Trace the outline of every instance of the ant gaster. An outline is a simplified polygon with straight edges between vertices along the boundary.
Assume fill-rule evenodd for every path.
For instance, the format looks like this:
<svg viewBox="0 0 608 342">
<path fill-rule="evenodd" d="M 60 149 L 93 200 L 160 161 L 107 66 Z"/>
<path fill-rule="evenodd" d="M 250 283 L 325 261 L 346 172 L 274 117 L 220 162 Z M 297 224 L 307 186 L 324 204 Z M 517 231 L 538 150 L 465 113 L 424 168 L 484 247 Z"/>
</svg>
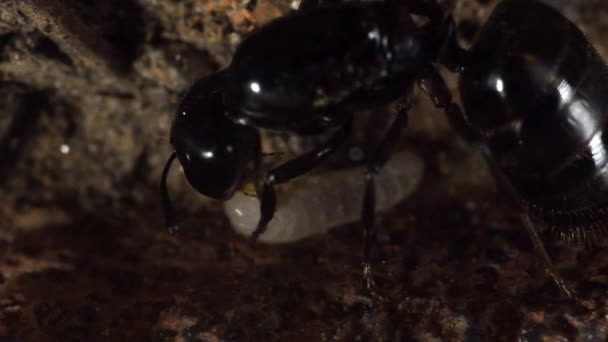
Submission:
<svg viewBox="0 0 608 342">
<path fill-rule="evenodd" d="M 201 194 L 218 199 L 228 199 L 245 181 L 261 177 L 257 191 L 261 201 L 261 218 L 252 237 L 256 240 L 273 216 L 276 200 L 273 186 L 306 173 L 325 161 L 349 136 L 353 116 L 358 111 L 387 105 L 396 99 L 404 99 L 388 131 L 366 160 L 365 185 L 362 217 L 364 232 L 364 275 L 368 288 L 372 289 L 370 247 L 374 218 L 374 178 L 389 156 L 407 122 L 407 99 L 417 83 L 430 97 L 436 107 L 443 108 L 452 127 L 483 151 L 498 183 L 519 208 L 522 221 L 549 274 L 564 293 L 574 295 L 554 270 L 530 217 L 537 219 L 568 236 L 586 236 L 594 233 L 594 228 L 607 218 L 608 159 L 603 135 L 608 107 L 608 69 L 593 47 L 575 25 L 555 10 L 535 0 L 504 0 L 497 6 L 467 52 L 457 45 L 453 17 L 444 13 L 434 0 L 388 1 L 327 6 L 319 6 L 312 0 L 303 3 L 299 11 L 274 21 L 255 32 L 240 44 L 229 67 L 196 83 L 179 105 L 170 136 L 175 150 L 162 173 L 161 188 L 168 226 L 176 227 L 175 215 L 166 190 L 166 177 L 171 163 L 177 155 L 190 182 Z M 259 176 L 260 146 L 258 128 L 304 134 L 334 133 L 324 144 Z M 450 93 L 434 64 L 440 64 L 461 75 L 459 85 L 464 112 L 452 102 Z M 415 24 L 412 15 L 425 17 L 429 21 L 420 25 Z"/>
</svg>

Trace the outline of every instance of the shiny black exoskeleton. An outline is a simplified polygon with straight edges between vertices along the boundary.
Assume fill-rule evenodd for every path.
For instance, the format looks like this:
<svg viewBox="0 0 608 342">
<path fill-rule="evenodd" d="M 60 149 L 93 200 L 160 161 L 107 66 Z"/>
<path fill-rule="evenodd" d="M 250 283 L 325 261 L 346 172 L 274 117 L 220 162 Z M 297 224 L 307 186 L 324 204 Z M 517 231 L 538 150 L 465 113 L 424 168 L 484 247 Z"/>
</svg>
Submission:
<svg viewBox="0 0 608 342">
<path fill-rule="evenodd" d="M 325 160 L 348 136 L 353 115 L 359 110 L 386 105 L 399 98 L 407 99 L 416 82 L 430 95 L 435 105 L 444 109 L 452 126 L 484 151 L 499 183 L 507 194 L 520 205 L 522 221 L 550 274 L 564 292 L 572 294 L 554 271 L 530 217 L 537 218 L 570 236 L 585 237 L 608 218 L 608 160 L 604 132 L 608 115 L 608 68 L 578 28 L 555 10 L 534 0 L 505 0 L 500 3 L 481 30 L 469 51 L 462 50 L 455 41 L 453 18 L 443 13 L 434 0 L 390 1 L 322 7 L 313 6 L 273 22 L 254 33 L 240 45 L 228 69 L 196 83 L 180 104 L 173 127 L 171 141 L 176 151 L 168 162 L 163 175 L 163 196 L 170 226 L 176 224 L 164 184 L 170 163 L 177 154 L 192 185 L 202 194 L 219 199 L 227 198 L 245 181 L 257 178 L 260 153 L 257 127 L 310 135 L 335 130 L 333 137 L 325 144 L 268 172 L 258 184 L 262 215 L 254 237 L 258 236 L 273 216 L 275 201 L 273 186 L 307 172 Z M 369 239 L 374 217 L 374 176 L 390 156 L 390 151 L 407 121 L 406 105 L 401 107 L 386 135 L 366 162 L 366 187 L 362 212 L 365 234 L 364 269 L 369 286 Z M 434 68 L 436 63 L 461 74 L 459 87 L 464 108 L 464 114 L 453 102 L 443 80 Z M 428 23 L 416 25 L 411 14 L 427 17 Z"/>
<path fill-rule="evenodd" d="M 537 1 L 517 0 L 505 0 L 496 8 L 478 35 L 464 62 L 459 86 L 467 125 L 464 129 L 469 136 L 483 147 L 498 182 L 507 193 L 520 204 L 522 221 L 550 274 L 564 292 L 571 296 L 570 291 L 552 269 L 550 260 L 530 219 L 547 226 L 569 240 L 587 241 L 596 237 L 596 230 L 603 230 L 608 218 L 608 174 L 606 132 L 608 119 L 608 67 L 579 29 L 557 11 Z"/>
<path fill-rule="evenodd" d="M 493 160 L 521 197 L 537 210 L 541 210 L 546 224 L 576 228 L 590 227 L 597 222 L 608 202 L 608 164 L 605 132 L 608 124 L 608 71 L 605 63 L 577 27 L 556 11 L 534 1 L 505 1 L 495 10 L 482 30 L 468 56 L 460 82 L 460 90 L 467 120 L 483 138 Z"/>
<path fill-rule="evenodd" d="M 307 3 L 309 8 L 277 20 L 255 32 L 239 46 L 230 66 L 221 72 L 199 81 L 188 93 L 178 108 L 171 135 L 171 142 L 191 184 L 204 195 L 218 199 L 228 198 L 242 184 L 252 181 L 258 184 L 262 216 L 255 235 L 259 235 L 272 217 L 276 202 L 273 186 L 308 172 L 321 163 L 348 138 L 353 115 L 360 110 L 380 106 L 410 94 L 416 81 L 424 82 L 432 92 L 436 105 L 458 112 L 458 107 L 450 102 L 449 92 L 432 64 L 448 54 L 454 45 L 453 22 L 443 17 L 442 10 L 433 2 L 421 1 L 413 6 L 389 2 L 320 7 Z M 316 149 L 268 172 L 263 180 L 256 182 L 259 175 L 259 137 L 251 132 L 255 127 L 304 134 L 317 134 L 334 131 L 333 137 Z M 390 155 L 390 150 L 406 121 L 406 111 L 401 109 L 386 137 L 368 163 L 368 194 L 364 211 L 371 217 L 373 212 L 373 176 Z M 173 155 L 164 171 L 163 190 L 169 226 L 176 226 L 164 183 Z M 425 16 L 429 23 L 419 26 L 412 21 L 411 13 Z"/>
</svg>

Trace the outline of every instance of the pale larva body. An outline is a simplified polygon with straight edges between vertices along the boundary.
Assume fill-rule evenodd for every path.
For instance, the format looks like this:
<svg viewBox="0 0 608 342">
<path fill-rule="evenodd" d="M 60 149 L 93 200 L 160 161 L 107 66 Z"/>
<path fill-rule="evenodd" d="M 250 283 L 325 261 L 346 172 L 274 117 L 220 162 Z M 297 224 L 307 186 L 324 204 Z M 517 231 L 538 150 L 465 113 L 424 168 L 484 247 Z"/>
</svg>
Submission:
<svg viewBox="0 0 608 342">
<path fill-rule="evenodd" d="M 363 167 L 355 167 L 306 176 L 290 182 L 289 187 L 277 187 L 277 210 L 265 233 L 258 238 L 261 243 L 286 243 L 296 241 L 315 234 L 323 233 L 331 228 L 360 220 L 364 188 Z M 423 176 L 423 163 L 420 157 L 405 149 L 396 152 L 382 169 L 376 181 L 376 211 L 387 211 L 413 193 Z M 257 198 L 240 193 L 224 203 L 224 209 L 235 231 L 246 236 L 250 236 L 259 219 L 259 202 Z"/>
</svg>

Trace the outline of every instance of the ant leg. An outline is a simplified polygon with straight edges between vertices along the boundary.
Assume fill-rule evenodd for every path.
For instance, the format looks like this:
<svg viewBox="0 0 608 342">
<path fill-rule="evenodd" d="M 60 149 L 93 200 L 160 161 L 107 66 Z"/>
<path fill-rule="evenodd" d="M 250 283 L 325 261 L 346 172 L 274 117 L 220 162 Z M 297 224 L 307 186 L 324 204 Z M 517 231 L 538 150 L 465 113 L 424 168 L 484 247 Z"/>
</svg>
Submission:
<svg viewBox="0 0 608 342">
<path fill-rule="evenodd" d="M 163 206 L 166 223 L 166 227 L 167 227 L 170 234 L 176 234 L 178 229 L 175 211 L 168 193 L 167 184 L 167 178 L 172 162 L 175 160 L 177 153 L 174 151 L 168 159 L 162 173 L 160 186 L 162 202 Z"/>
<path fill-rule="evenodd" d="M 382 167 L 386 163 L 390 157 L 391 153 L 399 138 L 403 129 L 407 126 L 408 112 L 407 114 L 408 107 L 402 106 L 398 111 L 397 116 L 386 134 L 374 152 L 366 163 L 365 180 L 365 186 L 362 210 L 363 236 L 363 259 L 362 263 L 365 286 L 373 298 L 384 301 L 382 297 L 378 295 L 375 289 L 375 283 L 372 276 L 372 271 L 371 250 L 373 237 L 375 236 L 374 226 L 375 216 L 375 178 Z"/>
<path fill-rule="evenodd" d="M 467 55 L 467 51 L 460 46 L 457 39 L 456 24 L 452 16 L 448 16 L 442 22 L 439 30 L 442 40 L 438 54 L 437 62 L 443 65 L 451 71 L 459 73 L 461 72 L 466 62 Z"/>
<path fill-rule="evenodd" d="M 265 231 L 268 224 L 273 217 L 276 207 L 276 197 L 274 185 L 282 183 L 304 174 L 310 171 L 322 163 L 345 142 L 350 135 L 352 130 L 352 119 L 349 119 L 345 124 L 341 126 L 335 134 L 325 143 L 311 151 L 303 155 L 289 161 L 269 171 L 266 176 L 265 180 L 260 191 L 261 195 L 261 199 L 260 208 L 261 216 L 257 226 L 251 237 L 254 242 Z"/>
<path fill-rule="evenodd" d="M 466 120 L 459 106 L 451 101 L 451 94 L 441 75 L 433 68 L 429 68 L 426 72 L 425 76 L 419 80 L 419 84 L 423 91 L 429 96 L 435 107 L 444 109 L 446 116 L 451 127 L 457 131 L 466 141 L 473 145 L 479 145 L 482 140 L 482 136 L 474 129 L 469 124 Z"/>
<path fill-rule="evenodd" d="M 526 209 L 524 209 L 520 214 L 520 218 L 532 242 L 537 255 L 537 256 L 541 258 L 544 264 L 547 273 L 562 292 L 569 298 L 573 299 L 578 302 L 575 292 L 566 284 L 561 276 L 554 270 L 552 262 L 534 226 Z"/>
<path fill-rule="evenodd" d="M 579 301 L 576 297 L 575 291 L 570 288 L 559 274 L 554 270 L 552 262 L 528 213 L 528 208 L 517 192 L 499 169 L 495 162 L 484 153 L 485 156 L 495 180 L 496 180 L 498 185 L 519 207 L 520 212 L 519 216 L 524 227 L 534 247 L 536 255 L 541 259 L 544 264 L 545 270 L 559 289 L 569 298 L 572 299 L 578 303 Z"/>
<path fill-rule="evenodd" d="M 495 163 L 482 148 L 485 158 L 498 185 L 520 209 L 520 218 L 529 236 L 538 257 L 543 261 L 546 271 L 561 291 L 569 297 L 576 300 L 574 291 L 569 288 L 559 274 L 553 269 L 553 265 L 535 228 L 529 216 L 528 210 L 524 202 L 516 191 Z M 464 117 L 459 107 L 455 104 L 451 102 L 451 95 L 445 83 L 439 74 L 435 69 L 429 69 L 425 78 L 420 80 L 420 86 L 429 96 L 436 107 L 444 109 L 450 125 L 459 132 L 469 143 L 479 146 L 483 140 L 481 135 L 470 126 Z"/>
</svg>

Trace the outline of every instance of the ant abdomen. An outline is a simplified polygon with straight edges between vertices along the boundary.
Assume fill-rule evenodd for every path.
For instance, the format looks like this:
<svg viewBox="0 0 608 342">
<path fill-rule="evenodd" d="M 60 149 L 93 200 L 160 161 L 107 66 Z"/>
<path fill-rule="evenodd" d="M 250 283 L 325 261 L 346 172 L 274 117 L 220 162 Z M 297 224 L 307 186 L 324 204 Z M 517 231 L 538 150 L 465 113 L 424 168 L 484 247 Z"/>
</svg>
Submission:
<svg viewBox="0 0 608 342">
<path fill-rule="evenodd" d="M 550 7 L 533 1 L 509 0 L 499 4 L 479 34 L 466 61 L 461 78 L 460 87 L 467 120 L 485 139 L 486 151 L 492 161 L 528 206 L 532 215 L 541 223 L 569 239 L 583 240 L 594 235 L 594 230 L 604 224 L 608 183 L 605 133 L 608 111 L 608 67 L 583 34 L 572 22 Z"/>
<path fill-rule="evenodd" d="M 259 241 L 267 243 L 286 243 L 302 239 L 312 235 L 325 232 L 331 228 L 358 220 L 360 216 L 364 184 L 363 167 L 351 167 L 307 176 L 295 180 L 283 187 L 277 189 L 278 205 L 274 218 L 269 224 L 266 231 L 259 237 Z M 376 189 L 377 211 L 386 211 L 405 199 L 415 190 L 423 176 L 423 164 L 422 159 L 405 148 L 395 153 L 377 177 Z M 251 235 L 260 215 L 259 208 L 259 201 L 256 197 L 242 193 L 238 193 L 224 204 L 225 211 L 235 230 L 239 233 L 247 236 Z"/>
<path fill-rule="evenodd" d="M 608 191 L 608 162 L 605 144 L 602 139 L 604 130 L 599 130 L 581 152 L 577 154 L 545 182 L 541 183 L 545 188 L 545 195 L 531 203 L 531 213 L 535 218 L 559 237 L 569 242 L 588 243 L 595 241 L 605 231 L 608 221 L 608 199 L 606 195 Z"/>
</svg>

